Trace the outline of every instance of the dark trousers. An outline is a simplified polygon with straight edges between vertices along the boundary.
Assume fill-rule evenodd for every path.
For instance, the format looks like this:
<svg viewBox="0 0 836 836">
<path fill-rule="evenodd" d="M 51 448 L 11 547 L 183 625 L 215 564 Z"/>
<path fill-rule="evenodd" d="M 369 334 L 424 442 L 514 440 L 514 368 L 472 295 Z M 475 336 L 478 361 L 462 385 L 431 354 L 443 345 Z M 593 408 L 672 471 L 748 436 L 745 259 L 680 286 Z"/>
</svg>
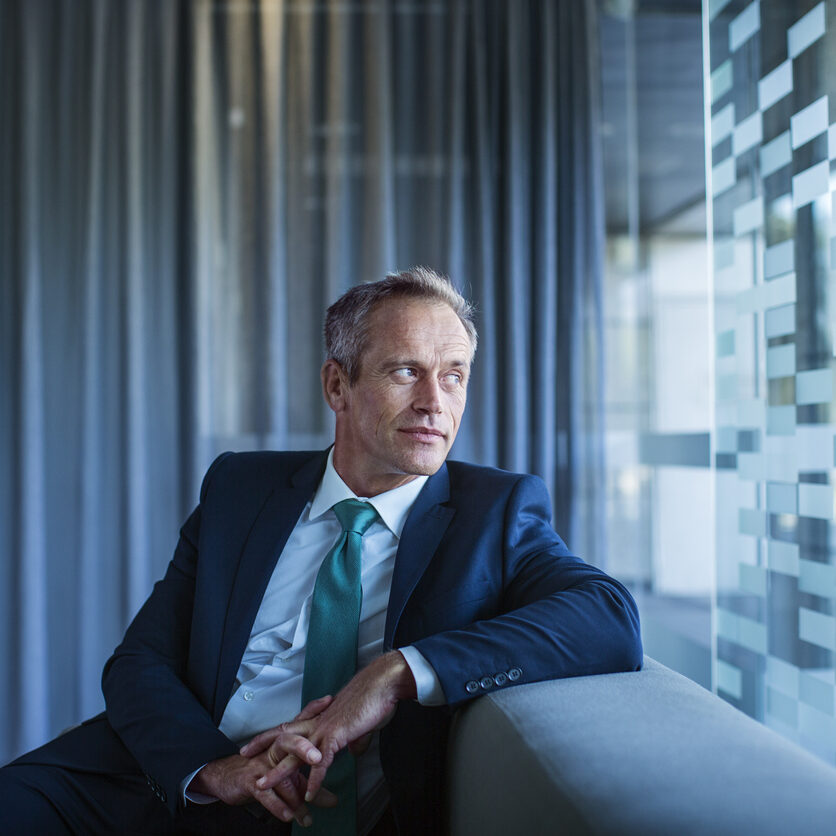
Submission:
<svg viewBox="0 0 836 836">
<path fill-rule="evenodd" d="M 103 719 L 96 718 L 14 761 L 0 770 L 0 836 L 65 836 L 70 833 L 79 836 L 173 836 L 179 834 L 254 836 L 288 836 L 290 826 L 271 817 L 259 819 L 243 807 L 232 807 L 219 803 L 208 805 L 191 805 L 174 816 L 152 790 L 136 763 Z"/>
</svg>

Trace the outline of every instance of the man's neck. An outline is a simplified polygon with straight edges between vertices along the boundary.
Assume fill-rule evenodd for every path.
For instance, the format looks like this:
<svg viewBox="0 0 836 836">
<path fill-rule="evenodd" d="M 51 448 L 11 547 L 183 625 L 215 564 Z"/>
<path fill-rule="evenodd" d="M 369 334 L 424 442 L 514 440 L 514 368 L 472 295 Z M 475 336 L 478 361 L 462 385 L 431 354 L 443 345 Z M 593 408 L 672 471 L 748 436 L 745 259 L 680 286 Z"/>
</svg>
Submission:
<svg viewBox="0 0 836 836">
<path fill-rule="evenodd" d="M 418 475 L 399 473 L 365 473 L 349 466 L 345 460 L 340 458 L 338 451 L 335 447 L 333 458 L 333 466 L 339 476 L 357 497 L 371 498 L 395 489 L 415 480 Z"/>
</svg>

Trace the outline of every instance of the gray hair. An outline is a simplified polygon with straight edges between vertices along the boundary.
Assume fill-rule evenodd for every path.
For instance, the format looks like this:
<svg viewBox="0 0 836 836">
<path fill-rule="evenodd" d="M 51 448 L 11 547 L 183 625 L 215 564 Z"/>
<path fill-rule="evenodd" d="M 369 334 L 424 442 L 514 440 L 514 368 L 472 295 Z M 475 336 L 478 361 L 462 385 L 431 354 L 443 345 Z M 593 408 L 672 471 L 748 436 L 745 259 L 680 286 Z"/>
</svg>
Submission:
<svg viewBox="0 0 836 836">
<path fill-rule="evenodd" d="M 360 362 L 368 337 L 369 317 L 376 306 L 389 298 L 408 298 L 446 304 L 456 313 L 465 329 L 471 345 L 471 360 L 477 348 L 477 332 L 475 327 L 473 306 L 455 288 L 449 279 L 427 267 L 417 266 L 404 271 L 388 274 L 384 279 L 355 286 L 349 290 L 327 309 L 324 328 L 327 358 L 335 360 L 347 374 L 350 383 L 356 382 L 360 371 Z"/>
</svg>

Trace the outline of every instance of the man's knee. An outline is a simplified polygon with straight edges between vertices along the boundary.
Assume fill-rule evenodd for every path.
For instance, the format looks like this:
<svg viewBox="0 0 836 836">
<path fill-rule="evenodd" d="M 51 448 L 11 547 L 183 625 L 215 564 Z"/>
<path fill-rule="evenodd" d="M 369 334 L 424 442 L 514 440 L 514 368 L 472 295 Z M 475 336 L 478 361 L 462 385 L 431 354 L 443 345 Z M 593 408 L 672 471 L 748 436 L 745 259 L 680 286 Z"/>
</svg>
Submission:
<svg viewBox="0 0 836 836">
<path fill-rule="evenodd" d="M 69 827 L 50 799 L 57 789 L 54 785 L 54 779 L 49 773 L 49 768 L 32 765 L 10 765 L 0 769 L 0 816 L 3 822 L 2 833 L 6 836 L 23 836 L 36 833 L 51 836 L 64 836 L 73 832 Z"/>
</svg>

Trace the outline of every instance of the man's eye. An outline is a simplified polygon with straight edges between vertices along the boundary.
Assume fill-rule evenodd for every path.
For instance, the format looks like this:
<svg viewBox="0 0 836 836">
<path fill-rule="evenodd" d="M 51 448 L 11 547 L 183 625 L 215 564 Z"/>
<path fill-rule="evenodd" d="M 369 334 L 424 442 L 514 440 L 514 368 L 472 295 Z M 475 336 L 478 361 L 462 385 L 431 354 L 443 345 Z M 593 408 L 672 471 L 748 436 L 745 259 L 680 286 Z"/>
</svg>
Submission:
<svg viewBox="0 0 836 836">
<path fill-rule="evenodd" d="M 415 376 L 415 370 L 411 368 L 406 367 L 404 368 L 396 369 L 394 372 L 395 376 L 406 378 L 410 378 Z"/>
<path fill-rule="evenodd" d="M 444 376 L 445 382 L 452 385 L 459 385 L 463 383 L 463 378 L 461 374 L 457 373 L 450 373 Z"/>
</svg>

